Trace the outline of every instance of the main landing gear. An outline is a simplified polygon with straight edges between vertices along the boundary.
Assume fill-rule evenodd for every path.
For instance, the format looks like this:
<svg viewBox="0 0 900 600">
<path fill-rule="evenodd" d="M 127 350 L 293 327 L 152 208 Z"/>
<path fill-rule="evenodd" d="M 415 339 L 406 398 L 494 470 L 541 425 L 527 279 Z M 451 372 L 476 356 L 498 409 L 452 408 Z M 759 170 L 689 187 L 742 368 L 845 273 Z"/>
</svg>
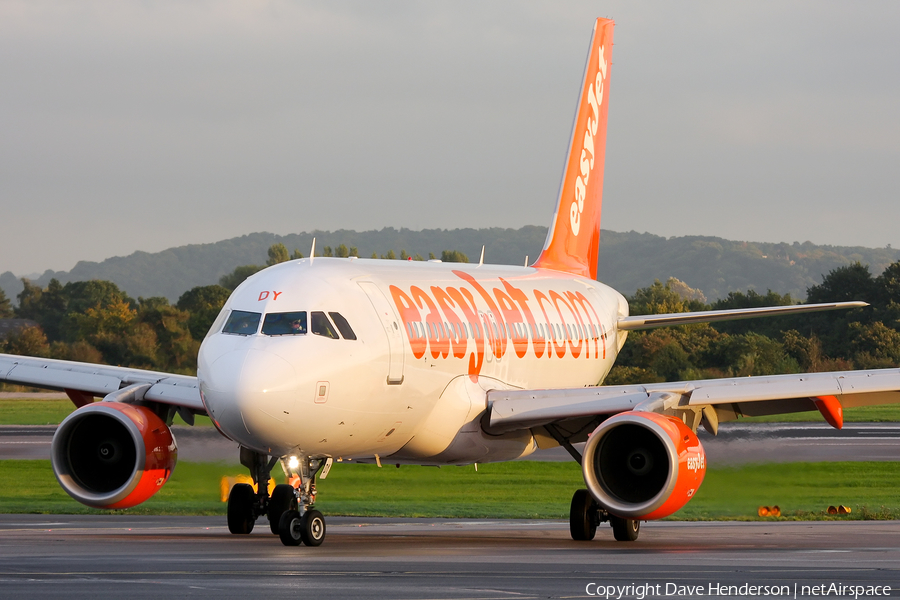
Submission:
<svg viewBox="0 0 900 600">
<path fill-rule="evenodd" d="M 250 484 L 235 484 L 229 495 L 227 507 L 227 519 L 229 531 L 234 534 L 250 534 L 259 516 L 267 515 L 270 531 L 279 537 L 284 545 L 296 546 L 302 543 L 308 546 L 320 546 L 324 540 L 326 529 L 324 515 L 313 507 L 316 495 L 315 480 L 320 470 L 330 465 L 330 459 L 322 459 L 287 457 L 281 459 L 283 468 L 292 483 L 276 485 L 270 497 L 267 488 L 271 470 L 278 460 L 242 447 L 241 452 L 241 463 L 248 468 L 257 487 L 256 492 Z"/>
<path fill-rule="evenodd" d="M 570 533 L 573 540 L 580 541 L 589 541 L 594 538 L 599 524 L 608 521 L 612 527 L 614 536 L 617 541 L 634 541 L 638 539 L 640 528 L 640 520 L 622 518 L 611 514 L 599 507 L 594 499 L 586 489 L 580 489 L 574 493 L 570 509 Z"/>
</svg>

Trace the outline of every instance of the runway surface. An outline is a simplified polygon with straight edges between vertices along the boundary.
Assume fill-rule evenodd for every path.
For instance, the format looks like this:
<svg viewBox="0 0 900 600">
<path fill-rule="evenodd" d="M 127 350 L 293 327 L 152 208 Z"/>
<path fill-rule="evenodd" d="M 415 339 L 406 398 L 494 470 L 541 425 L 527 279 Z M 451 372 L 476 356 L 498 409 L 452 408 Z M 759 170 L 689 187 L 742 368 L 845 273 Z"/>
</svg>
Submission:
<svg viewBox="0 0 900 600">
<path fill-rule="evenodd" d="M 699 435 L 712 465 L 728 465 L 765 462 L 827 461 L 887 461 L 900 460 L 900 423 L 849 423 L 841 430 L 836 430 L 824 423 L 756 424 L 726 423 L 721 426 L 718 436 L 714 437 L 701 430 Z M 179 450 L 179 461 L 219 461 L 238 462 L 238 447 L 210 427 L 197 427 L 177 426 L 173 428 Z M 49 459 L 51 441 L 56 426 L 0 426 L 0 459 Z M 562 447 L 549 450 L 536 452 L 527 459 L 533 460 L 572 460 Z"/>
<path fill-rule="evenodd" d="M 900 522 L 738 523 L 651 523 L 644 526 L 640 539 L 633 543 L 613 542 L 610 529 L 602 525 L 594 542 L 572 542 L 567 523 L 556 521 L 496 521 L 330 518 L 326 541 L 320 548 L 284 547 L 260 520 L 251 536 L 228 535 L 221 517 L 170 517 L 1 515 L 0 520 L 0 597 L 89 599 L 116 598 L 237 598 L 508 599 L 589 597 L 600 586 L 652 585 L 661 597 L 684 598 L 677 586 L 699 586 L 705 597 L 722 585 L 788 586 L 791 595 L 805 586 L 831 585 L 891 586 L 892 595 L 900 594 Z M 718 597 L 770 597 L 763 593 L 729 594 L 720 587 Z M 639 598 L 634 589 L 622 598 Z"/>
</svg>

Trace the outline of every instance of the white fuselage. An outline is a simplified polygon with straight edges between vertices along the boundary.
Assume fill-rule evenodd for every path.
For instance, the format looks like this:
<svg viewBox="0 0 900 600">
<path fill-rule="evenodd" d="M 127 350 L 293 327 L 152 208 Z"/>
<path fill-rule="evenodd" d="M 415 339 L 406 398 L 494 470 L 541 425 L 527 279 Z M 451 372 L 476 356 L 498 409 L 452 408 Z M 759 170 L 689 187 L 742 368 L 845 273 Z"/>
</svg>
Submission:
<svg viewBox="0 0 900 600">
<path fill-rule="evenodd" d="M 492 437 L 483 431 L 479 422 L 486 408 L 486 392 L 492 389 L 581 387 L 599 384 L 609 370 L 625 337 L 614 328 L 618 318 L 627 314 L 627 304 L 620 294 L 600 283 L 561 272 L 531 268 L 447 263 L 316 258 L 280 263 L 246 280 L 231 296 L 199 351 L 198 380 L 209 415 L 224 434 L 247 448 L 277 456 L 293 454 L 321 457 L 367 458 L 378 455 L 393 462 L 432 464 L 482 462 L 513 459 L 536 449 L 529 431 Z M 265 324 L 281 315 L 296 316 L 300 311 L 308 321 L 305 332 L 287 334 Z M 233 310 L 238 315 L 260 315 L 259 324 L 236 333 L 221 332 Z M 315 323 L 320 323 L 329 314 L 328 329 L 314 332 Z M 341 316 L 353 332 L 341 331 Z"/>
</svg>

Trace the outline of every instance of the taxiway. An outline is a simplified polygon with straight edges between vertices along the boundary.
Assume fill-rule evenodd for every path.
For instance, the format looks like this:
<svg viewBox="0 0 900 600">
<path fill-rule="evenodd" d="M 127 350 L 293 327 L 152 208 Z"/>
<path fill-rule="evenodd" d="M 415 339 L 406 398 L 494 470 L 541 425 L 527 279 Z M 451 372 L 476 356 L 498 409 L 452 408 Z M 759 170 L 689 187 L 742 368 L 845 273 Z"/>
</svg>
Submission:
<svg viewBox="0 0 900 600">
<path fill-rule="evenodd" d="M 894 594 L 900 592 L 900 522 L 654 523 L 646 524 L 639 542 L 615 543 L 608 527 L 601 527 L 594 542 L 572 542 L 566 523 L 557 521 L 523 521 L 330 518 L 327 539 L 321 548 L 284 547 L 260 520 L 251 536 L 230 536 L 221 517 L 185 517 L 1 515 L 0 520 L 0 598 L 65 598 L 69 600 L 116 598 L 271 598 L 472 599 L 585 598 L 598 586 L 658 585 L 693 586 L 708 595 L 709 586 L 751 585 L 806 586 L 835 583 L 843 585 L 890 586 Z M 660 596 L 680 599 L 681 593 Z"/>
<path fill-rule="evenodd" d="M 711 465 L 731 465 L 766 462 L 829 461 L 889 461 L 900 460 L 900 423 L 847 423 L 842 430 L 836 430 L 823 423 L 782 423 L 760 424 L 726 423 L 721 426 L 718 435 L 714 437 L 701 430 L 699 435 Z M 238 462 L 238 445 L 224 437 L 211 427 L 174 426 L 173 431 L 178 444 L 180 461 L 205 462 L 214 461 Z M 0 426 L 0 459 L 49 459 L 51 442 L 56 426 Z M 564 461 L 572 460 L 568 453 L 560 447 L 531 454 L 527 460 Z"/>
</svg>

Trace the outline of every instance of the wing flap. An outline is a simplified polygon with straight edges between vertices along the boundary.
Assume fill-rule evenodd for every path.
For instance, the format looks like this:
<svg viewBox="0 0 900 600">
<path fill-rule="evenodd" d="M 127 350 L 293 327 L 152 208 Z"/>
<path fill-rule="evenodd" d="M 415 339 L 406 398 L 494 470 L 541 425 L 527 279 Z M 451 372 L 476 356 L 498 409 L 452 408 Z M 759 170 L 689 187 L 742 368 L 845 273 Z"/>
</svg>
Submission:
<svg viewBox="0 0 900 600">
<path fill-rule="evenodd" d="M 758 401 L 779 400 L 791 398 L 807 398 L 815 396 L 841 395 L 841 387 L 836 377 L 811 377 L 803 375 L 766 378 L 762 377 L 741 378 L 730 380 L 717 380 L 723 382 L 728 381 L 723 385 L 703 385 L 703 382 L 690 394 L 689 405 L 699 405 L 731 403 L 738 403 L 748 401 Z"/>
<path fill-rule="evenodd" d="M 696 415 L 695 425 L 699 423 L 699 415 L 705 406 L 714 406 L 722 421 L 731 420 L 740 416 L 758 416 L 816 410 L 812 397 L 835 396 L 844 407 L 900 403 L 900 369 L 869 370 L 734 378 L 675 382 L 643 385 L 608 386 L 568 389 L 493 391 L 488 393 L 489 414 L 485 422 L 490 433 L 524 429 L 586 417 L 607 415 L 633 410 L 640 405 L 640 410 Z"/>
<path fill-rule="evenodd" d="M 609 391 L 603 388 L 583 388 L 548 390 L 496 390 L 488 392 L 487 399 L 490 407 L 489 420 L 489 430 L 496 433 L 539 426 L 558 421 L 581 417 L 617 413 L 631 410 L 649 397 L 647 392 L 633 386 L 629 386 L 623 390 Z"/>
</svg>

